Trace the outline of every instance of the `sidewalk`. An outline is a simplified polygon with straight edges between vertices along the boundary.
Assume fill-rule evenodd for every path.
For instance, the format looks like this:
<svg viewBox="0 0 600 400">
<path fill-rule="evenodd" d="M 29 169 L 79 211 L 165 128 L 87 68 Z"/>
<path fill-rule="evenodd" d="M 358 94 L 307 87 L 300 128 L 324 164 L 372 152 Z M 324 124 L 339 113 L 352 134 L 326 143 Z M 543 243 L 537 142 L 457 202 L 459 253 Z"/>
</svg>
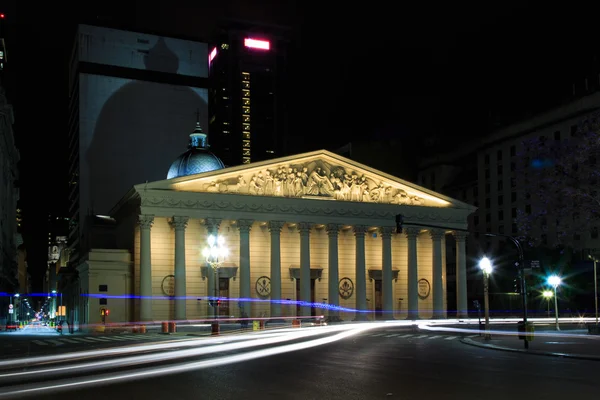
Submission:
<svg viewBox="0 0 600 400">
<path fill-rule="evenodd" d="M 536 333 L 532 341 L 529 342 L 529 349 L 524 349 L 524 341 L 519 339 L 516 332 L 507 332 L 500 334 L 495 333 L 490 340 L 485 340 L 483 336 L 479 337 L 464 338 L 460 341 L 465 344 L 495 350 L 549 356 L 600 361 L 600 335 L 588 335 L 587 331 L 573 330 L 568 331 L 554 332 L 545 331 Z"/>
</svg>

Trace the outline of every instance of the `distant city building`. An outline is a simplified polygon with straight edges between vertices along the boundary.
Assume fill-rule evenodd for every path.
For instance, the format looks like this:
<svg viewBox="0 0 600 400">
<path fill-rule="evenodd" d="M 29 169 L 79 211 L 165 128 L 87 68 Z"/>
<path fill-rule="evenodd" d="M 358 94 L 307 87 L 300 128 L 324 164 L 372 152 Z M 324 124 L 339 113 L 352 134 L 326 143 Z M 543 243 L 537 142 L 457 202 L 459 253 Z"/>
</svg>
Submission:
<svg viewBox="0 0 600 400">
<path fill-rule="evenodd" d="M 69 79 L 70 97 L 69 143 L 70 223 L 69 242 L 72 249 L 71 259 L 76 261 L 85 233 L 83 227 L 87 215 L 106 214 L 135 183 L 165 179 L 168 169 L 185 144 L 188 136 L 197 120 L 204 129 L 208 126 L 208 44 L 195 41 L 88 25 L 79 25 L 71 58 Z"/>
<path fill-rule="evenodd" d="M 237 22 L 229 22 L 216 35 L 209 51 L 209 77 L 210 81 L 209 104 L 210 119 L 209 130 L 211 137 L 210 145 L 213 151 L 219 155 L 227 167 L 270 159 L 286 155 L 288 130 L 287 107 L 289 97 L 288 84 L 289 79 L 287 65 L 289 41 L 287 28 Z"/>
</svg>

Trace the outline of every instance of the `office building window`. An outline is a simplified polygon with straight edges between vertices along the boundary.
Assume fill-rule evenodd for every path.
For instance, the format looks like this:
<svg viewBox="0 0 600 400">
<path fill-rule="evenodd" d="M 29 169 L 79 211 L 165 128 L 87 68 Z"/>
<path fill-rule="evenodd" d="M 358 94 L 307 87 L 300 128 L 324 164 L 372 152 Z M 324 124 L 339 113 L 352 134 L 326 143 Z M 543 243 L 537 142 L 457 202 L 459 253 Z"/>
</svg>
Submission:
<svg viewBox="0 0 600 400">
<path fill-rule="evenodd" d="M 516 155 L 516 146 L 514 145 L 513 144 L 510 148 L 510 153 L 511 157 L 517 156 Z"/>
<path fill-rule="evenodd" d="M 570 132 L 571 136 L 575 136 L 577 132 L 577 125 L 572 125 L 570 129 Z"/>
<path fill-rule="evenodd" d="M 497 168 L 497 172 L 499 175 L 503 173 L 503 169 L 502 165 L 498 165 Z"/>
<path fill-rule="evenodd" d="M 490 156 L 489 154 L 485 154 L 484 158 L 485 160 L 485 165 L 489 165 L 490 161 Z"/>
<path fill-rule="evenodd" d="M 486 198 L 485 202 L 486 208 L 490 208 L 491 203 L 490 198 Z"/>
<path fill-rule="evenodd" d="M 503 221 L 504 217 L 503 215 L 503 211 L 501 210 L 499 211 L 498 212 L 498 219 L 499 221 Z"/>
<path fill-rule="evenodd" d="M 500 195 L 497 200 L 498 200 L 498 205 L 503 205 L 503 197 L 504 196 Z"/>
<path fill-rule="evenodd" d="M 514 234 L 518 233 L 517 226 L 514 222 L 512 225 L 512 233 Z"/>
<path fill-rule="evenodd" d="M 593 227 L 591 230 L 591 238 L 593 239 L 597 239 L 599 235 L 598 233 L 598 229 L 597 227 Z"/>
<path fill-rule="evenodd" d="M 517 210 L 516 208 L 512 208 L 511 210 L 511 214 L 512 218 L 516 218 L 517 216 Z"/>
<path fill-rule="evenodd" d="M 498 190 L 503 190 L 503 181 L 501 180 L 499 180 L 497 184 Z"/>
<path fill-rule="evenodd" d="M 517 194 L 516 192 L 512 192 L 511 195 L 511 202 L 516 202 L 517 200 Z"/>
<path fill-rule="evenodd" d="M 561 136 L 561 135 L 560 131 L 555 131 L 554 134 L 554 139 L 556 140 L 560 140 Z"/>
<path fill-rule="evenodd" d="M 500 161 L 502 160 L 502 152 L 503 151 L 499 150 L 497 152 L 497 160 Z"/>
</svg>

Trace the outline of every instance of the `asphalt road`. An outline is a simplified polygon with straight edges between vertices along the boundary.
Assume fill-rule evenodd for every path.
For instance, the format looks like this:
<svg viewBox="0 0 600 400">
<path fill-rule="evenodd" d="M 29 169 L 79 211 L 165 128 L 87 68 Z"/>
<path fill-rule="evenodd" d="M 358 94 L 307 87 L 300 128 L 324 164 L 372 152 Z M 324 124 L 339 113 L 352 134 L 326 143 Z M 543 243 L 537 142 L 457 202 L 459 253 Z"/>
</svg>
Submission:
<svg viewBox="0 0 600 400">
<path fill-rule="evenodd" d="M 598 362 L 563 359 L 502 352 L 469 346 L 461 343 L 459 337 L 428 332 L 414 333 L 405 329 L 392 328 L 374 330 L 317 347 L 226 365 L 139 380 L 100 386 L 55 394 L 37 393 L 35 399 L 82 398 L 93 400 L 145 398 L 150 399 L 302 399 L 440 399 L 562 399 L 576 395 L 577 399 L 597 397 L 600 389 L 597 379 Z M 226 354 L 242 354 L 250 349 Z M 222 357 L 218 354 L 211 357 Z"/>
</svg>

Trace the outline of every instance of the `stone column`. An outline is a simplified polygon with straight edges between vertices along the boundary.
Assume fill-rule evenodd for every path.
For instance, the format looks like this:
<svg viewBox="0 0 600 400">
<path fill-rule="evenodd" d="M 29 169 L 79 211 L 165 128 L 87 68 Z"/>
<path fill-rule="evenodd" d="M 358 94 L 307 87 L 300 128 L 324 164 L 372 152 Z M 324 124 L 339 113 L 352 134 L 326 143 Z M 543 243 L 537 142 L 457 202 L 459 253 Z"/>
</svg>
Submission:
<svg viewBox="0 0 600 400">
<path fill-rule="evenodd" d="M 354 226 L 355 242 L 355 274 L 356 300 L 355 300 L 357 312 L 356 313 L 355 320 L 361 321 L 363 320 L 367 320 L 367 316 L 366 312 L 367 308 L 366 299 L 366 270 L 365 247 L 365 235 L 367 230 L 367 226 L 358 225 Z"/>
<path fill-rule="evenodd" d="M 414 320 L 419 318 L 419 309 L 418 305 L 419 301 L 418 290 L 418 275 L 417 238 L 420 232 L 419 228 L 410 227 L 405 229 L 407 240 L 407 263 L 408 269 L 407 273 L 408 287 L 408 319 Z"/>
<path fill-rule="evenodd" d="M 430 234 L 433 244 L 432 254 L 433 288 L 433 318 L 444 318 L 444 294 L 445 292 L 444 287 L 442 261 L 442 239 L 444 234 L 444 230 L 434 229 L 430 229 Z"/>
<path fill-rule="evenodd" d="M 211 267 L 207 264 L 205 264 L 207 268 L 207 297 L 210 298 L 215 296 L 215 284 L 218 285 L 218 282 L 215 282 L 215 276 L 214 272 Z M 207 231 L 207 239 L 210 234 L 217 237 L 221 221 L 221 219 L 217 218 L 206 218 L 204 221 Z M 215 311 L 209 304 L 208 300 L 206 303 L 207 309 L 206 316 L 213 316 Z M 205 241 L 203 248 L 209 246 Z"/>
<path fill-rule="evenodd" d="M 281 221 L 268 221 L 268 228 L 271 234 L 270 247 L 270 264 L 271 286 L 271 300 L 270 309 L 271 317 L 282 317 L 281 308 L 281 247 L 280 243 L 281 235 L 281 231 L 285 222 Z"/>
<path fill-rule="evenodd" d="M 300 297 L 299 301 L 308 303 L 311 301 L 310 262 L 310 233 L 311 223 L 298 223 L 298 229 L 300 233 Z M 301 316 L 311 316 L 311 307 L 302 304 L 301 309 Z"/>
<path fill-rule="evenodd" d="M 457 304 L 457 318 L 468 318 L 467 286 L 466 255 L 466 239 L 468 235 L 468 232 L 455 231 L 454 234 L 456 242 L 456 282 Z"/>
<path fill-rule="evenodd" d="M 241 219 L 236 222 L 240 233 L 240 259 L 239 263 L 240 267 L 240 297 L 242 299 L 242 312 L 246 315 L 250 316 L 251 307 L 248 299 L 251 297 L 250 290 L 251 286 L 250 265 L 250 241 L 249 234 L 254 220 Z"/>
<path fill-rule="evenodd" d="M 171 223 L 175 231 L 175 266 L 174 270 L 175 282 L 175 320 L 186 320 L 186 298 L 187 294 L 186 289 L 186 275 L 185 246 L 185 231 L 189 218 L 184 216 L 174 216 L 171 221 Z"/>
<path fill-rule="evenodd" d="M 151 257 L 151 227 L 154 221 L 154 215 L 139 215 L 140 235 L 140 321 L 149 321 L 153 320 L 152 311 L 152 280 Z"/>
<path fill-rule="evenodd" d="M 393 314 L 394 308 L 394 297 L 392 277 L 392 250 L 391 239 L 394 228 L 392 227 L 380 227 L 380 232 L 382 239 L 382 286 L 383 308 L 384 318 L 389 320 L 394 318 Z"/>
<path fill-rule="evenodd" d="M 338 307 L 339 305 L 339 260 L 338 237 L 341 226 L 337 224 L 328 224 L 326 228 L 328 236 L 328 301 L 331 306 Z M 339 315 L 339 311 L 336 309 L 330 309 L 328 315 L 328 320 L 334 322 L 340 320 Z"/>
</svg>

